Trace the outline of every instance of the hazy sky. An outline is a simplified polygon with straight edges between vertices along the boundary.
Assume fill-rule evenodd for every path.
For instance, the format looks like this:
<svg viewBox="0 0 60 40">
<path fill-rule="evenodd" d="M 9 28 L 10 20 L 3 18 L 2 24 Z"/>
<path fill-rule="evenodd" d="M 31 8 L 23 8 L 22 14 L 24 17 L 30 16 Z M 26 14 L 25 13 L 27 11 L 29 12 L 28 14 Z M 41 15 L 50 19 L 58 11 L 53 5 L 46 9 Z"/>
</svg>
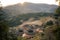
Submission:
<svg viewBox="0 0 60 40">
<path fill-rule="evenodd" d="M 37 3 L 41 3 L 52 4 L 56 4 L 55 0 L 0 0 L 2 5 L 5 6 L 14 4 L 19 3 L 28 2 Z"/>
</svg>

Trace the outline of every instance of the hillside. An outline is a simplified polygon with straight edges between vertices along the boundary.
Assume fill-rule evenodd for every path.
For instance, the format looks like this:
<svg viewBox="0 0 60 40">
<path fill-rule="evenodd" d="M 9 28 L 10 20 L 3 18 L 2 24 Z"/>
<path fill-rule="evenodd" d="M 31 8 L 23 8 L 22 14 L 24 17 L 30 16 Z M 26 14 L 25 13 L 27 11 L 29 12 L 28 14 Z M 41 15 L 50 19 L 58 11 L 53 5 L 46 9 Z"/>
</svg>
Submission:
<svg viewBox="0 0 60 40">
<path fill-rule="evenodd" d="M 55 9 L 59 6 L 55 5 L 43 4 L 44 3 L 40 4 L 37 4 L 25 2 L 22 6 L 20 3 L 13 5 L 11 5 L 6 7 L 5 6 L 3 10 L 10 15 L 16 16 L 17 15 L 25 13 L 25 14 L 28 13 L 34 13 L 43 12 L 54 13 Z"/>
</svg>

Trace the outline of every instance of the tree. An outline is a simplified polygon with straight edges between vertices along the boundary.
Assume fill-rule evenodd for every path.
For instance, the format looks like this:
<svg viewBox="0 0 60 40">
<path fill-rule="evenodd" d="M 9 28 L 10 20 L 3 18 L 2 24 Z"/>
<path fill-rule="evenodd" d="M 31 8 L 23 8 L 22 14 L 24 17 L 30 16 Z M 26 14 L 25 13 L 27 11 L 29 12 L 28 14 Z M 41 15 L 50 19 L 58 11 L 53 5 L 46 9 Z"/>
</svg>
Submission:
<svg viewBox="0 0 60 40">
<path fill-rule="evenodd" d="M 53 25 L 53 20 L 52 22 L 51 20 L 47 22 L 46 25 L 50 25 L 49 26 Z"/>
<path fill-rule="evenodd" d="M 59 1 L 59 5 L 55 12 L 55 16 L 54 14 L 56 21 L 57 25 L 59 25 L 60 17 L 59 19 L 60 15 L 60 0 L 57 0 L 55 1 L 58 2 Z"/>
<path fill-rule="evenodd" d="M 56 2 L 58 2 L 59 7 L 60 5 L 60 0 L 56 0 Z"/>
<path fill-rule="evenodd" d="M 7 37 L 8 39 L 7 34 L 8 30 L 8 26 L 6 25 L 8 25 L 6 20 L 4 19 L 8 16 L 6 16 L 4 10 L 3 12 L 1 5 L 0 8 L 0 40 L 8 40 Z"/>
<path fill-rule="evenodd" d="M 57 9 L 56 10 L 56 14 L 57 12 L 60 16 L 60 0 L 56 0 L 57 3 L 58 1 L 58 5 L 59 5 Z"/>
<path fill-rule="evenodd" d="M 56 8 L 55 15 L 54 15 L 56 20 L 55 24 L 56 23 L 55 27 L 54 25 L 52 30 L 54 37 L 55 35 L 55 40 L 60 40 L 60 35 L 59 37 L 60 33 L 60 0 L 56 0 L 57 3 L 58 1 L 59 5 L 57 9 Z"/>
</svg>

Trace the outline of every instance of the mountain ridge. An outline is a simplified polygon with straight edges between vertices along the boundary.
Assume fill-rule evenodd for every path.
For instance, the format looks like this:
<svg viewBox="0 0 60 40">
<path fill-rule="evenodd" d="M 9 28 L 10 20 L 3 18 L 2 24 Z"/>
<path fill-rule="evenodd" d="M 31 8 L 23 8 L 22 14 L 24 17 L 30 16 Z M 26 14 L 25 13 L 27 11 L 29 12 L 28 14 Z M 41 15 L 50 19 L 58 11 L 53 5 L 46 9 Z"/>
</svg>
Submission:
<svg viewBox="0 0 60 40">
<path fill-rule="evenodd" d="M 22 14 L 25 13 L 23 14 L 28 13 L 34 13 L 43 12 L 54 13 L 54 12 L 58 6 L 56 5 L 43 4 L 42 3 L 40 4 L 41 3 L 38 4 L 34 3 L 36 4 L 33 3 L 25 2 L 22 6 L 21 3 L 20 3 L 13 5 L 8 6 L 3 8 L 3 11 L 4 9 L 6 13 L 10 13 L 12 15 L 17 15 Z"/>
</svg>

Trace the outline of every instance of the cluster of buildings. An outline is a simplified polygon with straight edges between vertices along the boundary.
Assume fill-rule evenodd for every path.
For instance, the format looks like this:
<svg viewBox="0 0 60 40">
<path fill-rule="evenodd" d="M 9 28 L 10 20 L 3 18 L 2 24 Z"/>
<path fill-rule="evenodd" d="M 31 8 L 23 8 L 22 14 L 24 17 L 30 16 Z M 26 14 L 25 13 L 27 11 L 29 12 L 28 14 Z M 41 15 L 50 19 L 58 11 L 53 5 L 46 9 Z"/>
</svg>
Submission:
<svg viewBox="0 0 60 40">
<path fill-rule="evenodd" d="M 37 33 L 43 32 L 43 31 L 42 27 L 38 25 L 33 25 L 35 24 L 31 25 L 25 24 L 27 25 L 23 25 L 23 26 L 18 28 L 16 27 L 11 27 L 9 31 L 11 34 L 15 34 L 16 36 L 20 36 L 28 38 L 32 37 Z M 41 27 L 41 28 L 40 29 L 40 27 Z"/>
</svg>

